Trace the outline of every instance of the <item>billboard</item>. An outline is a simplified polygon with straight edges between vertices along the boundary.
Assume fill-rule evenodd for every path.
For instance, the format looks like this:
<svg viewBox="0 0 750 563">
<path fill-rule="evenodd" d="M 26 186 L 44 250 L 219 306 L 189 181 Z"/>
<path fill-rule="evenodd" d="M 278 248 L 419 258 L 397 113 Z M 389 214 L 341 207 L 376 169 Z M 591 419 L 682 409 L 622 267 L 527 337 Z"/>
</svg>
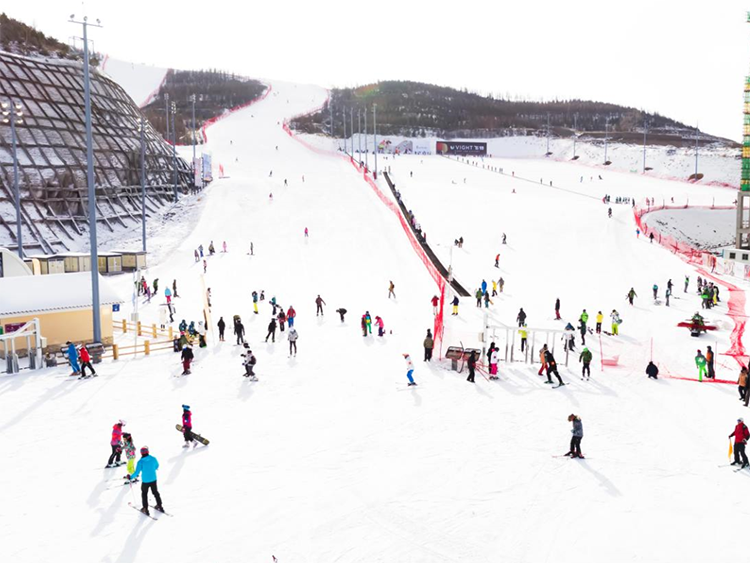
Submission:
<svg viewBox="0 0 750 563">
<path fill-rule="evenodd" d="M 432 153 L 431 146 L 431 142 L 427 140 L 416 140 L 414 143 L 414 154 L 421 155 L 431 155 Z"/>
<path fill-rule="evenodd" d="M 482 156 L 487 154 L 487 143 L 477 142 L 440 141 L 436 142 L 436 153 L 444 155 L 463 155 Z"/>
<path fill-rule="evenodd" d="M 212 161 L 210 153 L 202 153 L 202 174 L 204 184 L 209 183 L 213 180 L 212 171 Z"/>
</svg>

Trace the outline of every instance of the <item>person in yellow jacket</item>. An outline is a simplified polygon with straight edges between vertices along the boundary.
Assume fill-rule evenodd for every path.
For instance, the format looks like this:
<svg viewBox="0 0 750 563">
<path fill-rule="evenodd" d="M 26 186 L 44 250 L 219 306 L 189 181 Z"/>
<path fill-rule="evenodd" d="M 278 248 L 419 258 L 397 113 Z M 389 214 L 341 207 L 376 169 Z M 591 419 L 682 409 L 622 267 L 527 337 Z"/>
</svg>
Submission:
<svg viewBox="0 0 750 563">
<path fill-rule="evenodd" d="M 521 351 L 524 352 L 526 345 L 527 337 L 528 335 L 527 326 L 525 323 L 519 328 L 518 332 L 521 338 Z"/>
<path fill-rule="evenodd" d="M 601 333 L 601 329 L 603 321 L 603 315 L 601 311 L 598 311 L 598 312 L 596 316 L 596 333 L 599 334 Z"/>
<path fill-rule="evenodd" d="M 492 296 L 497 296 L 497 283 L 494 279 L 492 282 Z"/>
</svg>

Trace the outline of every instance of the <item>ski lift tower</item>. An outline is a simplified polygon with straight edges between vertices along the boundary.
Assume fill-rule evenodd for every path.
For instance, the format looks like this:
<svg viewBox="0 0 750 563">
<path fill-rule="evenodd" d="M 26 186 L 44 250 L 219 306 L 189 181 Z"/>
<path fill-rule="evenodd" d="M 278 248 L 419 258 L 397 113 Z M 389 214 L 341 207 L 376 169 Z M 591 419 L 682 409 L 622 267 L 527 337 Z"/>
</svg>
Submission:
<svg viewBox="0 0 750 563">
<path fill-rule="evenodd" d="M 747 75 L 745 81 L 744 94 L 742 163 L 740 187 L 737 197 L 736 241 L 735 245 L 737 249 L 750 249 L 750 75 Z M 748 12 L 747 21 L 750 22 L 750 12 Z"/>
</svg>

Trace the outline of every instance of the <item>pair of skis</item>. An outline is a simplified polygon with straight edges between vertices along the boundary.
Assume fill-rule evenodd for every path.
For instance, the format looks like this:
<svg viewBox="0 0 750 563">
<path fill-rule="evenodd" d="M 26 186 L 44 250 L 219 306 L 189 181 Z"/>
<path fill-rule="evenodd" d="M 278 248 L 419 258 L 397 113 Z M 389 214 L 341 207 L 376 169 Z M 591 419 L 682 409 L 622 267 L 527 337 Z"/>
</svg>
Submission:
<svg viewBox="0 0 750 563">
<path fill-rule="evenodd" d="M 157 522 L 159 519 L 149 514 L 144 513 L 141 508 L 139 508 L 129 501 L 128 505 L 143 515 Z M 158 510 L 155 505 L 150 505 L 150 509 L 151 508 L 162 514 L 169 517 L 173 517 L 174 515 L 166 512 L 162 510 Z"/>
</svg>

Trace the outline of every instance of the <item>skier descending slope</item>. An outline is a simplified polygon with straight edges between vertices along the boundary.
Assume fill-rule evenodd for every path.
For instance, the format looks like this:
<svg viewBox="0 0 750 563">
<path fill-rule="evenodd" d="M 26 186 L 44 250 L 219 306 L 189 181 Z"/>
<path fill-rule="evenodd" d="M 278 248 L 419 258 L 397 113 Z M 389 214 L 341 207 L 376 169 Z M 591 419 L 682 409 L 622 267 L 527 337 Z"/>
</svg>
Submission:
<svg viewBox="0 0 750 563">
<path fill-rule="evenodd" d="M 407 368 L 407 372 L 406 376 L 409 381 L 408 386 L 416 386 L 417 384 L 413 378 L 414 366 L 409 354 L 404 352 L 403 356 L 405 359 Z"/>
<path fill-rule="evenodd" d="M 160 466 L 157 459 L 150 455 L 148 446 L 143 446 L 140 451 L 142 456 L 137 464 L 135 472 L 127 477 L 133 481 L 137 479 L 139 475 L 143 474 L 141 489 L 142 505 L 141 512 L 149 516 L 148 503 L 148 493 L 150 489 L 153 494 L 156 501 L 155 509 L 164 513 L 161 497 L 157 487 L 157 479 L 156 472 Z"/>
<path fill-rule="evenodd" d="M 552 384 L 551 374 L 554 373 L 559 383 L 558 387 L 564 385 L 564 383 L 561 378 L 557 369 L 557 365 L 551 350 L 547 349 L 545 352 L 545 358 L 547 366 L 546 371 L 548 380 L 547 378 L 546 384 Z"/>
</svg>

